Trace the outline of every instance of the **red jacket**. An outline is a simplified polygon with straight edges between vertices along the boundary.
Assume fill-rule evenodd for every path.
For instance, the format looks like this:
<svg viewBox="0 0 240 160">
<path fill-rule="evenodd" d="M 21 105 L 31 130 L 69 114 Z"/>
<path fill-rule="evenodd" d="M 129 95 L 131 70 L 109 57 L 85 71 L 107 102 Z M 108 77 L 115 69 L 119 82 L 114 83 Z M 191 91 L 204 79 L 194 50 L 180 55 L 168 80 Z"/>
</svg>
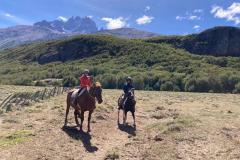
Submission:
<svg viewBox="0 0 240 160">
<path fill-rule="evenodd" d="M 91 87 L 92 85 L 92 81 L 90 76 L 82 75 L 80 78 L 80 87 Z"/>
</svg>

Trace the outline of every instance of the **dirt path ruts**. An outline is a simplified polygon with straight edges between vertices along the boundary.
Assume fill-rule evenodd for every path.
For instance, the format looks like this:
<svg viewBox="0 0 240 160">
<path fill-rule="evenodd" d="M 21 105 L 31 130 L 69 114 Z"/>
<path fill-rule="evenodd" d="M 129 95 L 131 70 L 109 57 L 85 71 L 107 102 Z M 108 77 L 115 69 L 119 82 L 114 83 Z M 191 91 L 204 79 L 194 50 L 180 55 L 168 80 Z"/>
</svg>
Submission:
<svg viewBox="0 0 240 160">
<path fill-rule="evenodd" d="M 29 130 L 34 134 L 25 141 L 16 145 L 0 148 L 0 160 L 53 160 L 102 160 L 108 155 L 112 154 L 112 150 L 116 151 L 121 160 L 157 160 L 180 159 L 239 159 L 240 155 L 239 151 L 240 133 L 239 123 L 240 123 L 239 95 L 203 94 L 183 93 L 161 92 L 146 92 L 140 91 L 136 92 L 137 96 L 137 129 L 135 132 L 132 126 L 124 127 L 117 125 L 117 119 L 116 100 L 120 94 L 120 91 L 114 90 L 106 90 L 103 95 L 104 99 L 104 104 L 98 105 L 93 115 L 92 124 L 92 134 L 76 131 L 72 109 L 69 115 L 69 122 L 68 127 L 63 128 L 65 109 L 65 102 L 66 96 L 64 95 L 41 102 L 20 111 L 7 113 L 3 118 L 3 122 L 0 127 L 2 131 L 1 134 L 10 133 L 21 130 Z M 85 116 L 84 131 L 86 131 L 87 113 Z M 132 118 L 129 114 L 128 119 L 131 126 Z"/>
<path fill-rule="evenodd" d="M 8 149 L 1 151 L 0 149 L 0 155 L 4 155 L 4 159 L 16 159 L 20 160 L 27 159 L 65 159 L 102 160 L 108 153 L 117 148 L 124 147 L 125 144 L 130 142 L 132 137 L 136 134 L 134 129 L 132 126 L 124 127 L 122 125 L 118 126 L 117 123 L 117 109 L 110 109 L 106 111 L 95 112 L 93 116 L 92 130 L 93 131 L 89 134 L 85 132 L 80 133 L 80 132 L 76 130 L 75 123 L 73 119 L 73 112 L 71 109 L 69 116 L 69 122 L 68 126 L 63 128 L 63 124 L 65 111 L 65 107 L 58 109 L 53 108 L 56 104 L 51 104 L 43 103 L 42 105 L 43 107 L 41 113 L 31 113 L 21 115 L 21 122 L 25 130 L 27 125 L 31 125 L 34 127 L 31 130 L 34 132 L 35 136 L 30 140 L 12 147 L 9 151 Z M 87 113 L 85 114 L 84 129 L 86 132 Z M 129 114 L 128 121 L 132 123 L 132 118 Z M 139 118 L 136 123 L 141 123 Z M 55 103 L 54 98 L 53 101 Z"/>
</svg>

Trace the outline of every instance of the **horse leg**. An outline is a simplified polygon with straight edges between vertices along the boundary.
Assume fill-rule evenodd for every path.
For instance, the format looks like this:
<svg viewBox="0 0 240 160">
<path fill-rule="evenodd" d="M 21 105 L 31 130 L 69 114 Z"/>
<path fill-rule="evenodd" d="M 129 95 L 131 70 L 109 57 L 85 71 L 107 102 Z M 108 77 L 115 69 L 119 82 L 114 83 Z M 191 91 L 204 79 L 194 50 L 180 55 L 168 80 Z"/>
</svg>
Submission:
<svg viewBox="0 0 240 160">
<path fill-rule="evenodd" d="M 94 111 L 89 111 L 88 120 L 88 132 L 91 132 L 91 125 L 90 127 L 91 120 L 91 116 L 93 112 Z"/>
<path fill-rule="evenodd" d="M 65 122 L 64 126 L 66 126 L 68 121 L 67 119 L 68 117 L 70 107 L 70 103 L 68 102 L 67 101 L 67 105 L 65 118 Z"/>
<path fill-rule="evenodd" d="M 75 121 L 78 127 L 79 126 L 80 126 L 78 119 L 79 112 L 80 111 L 76 110 L 74 112 Z"/>
<path fill-rule="evenodd" d="M 135 116 L 135 112 L 132 112 L 132 114 L 134 122 L 134 127 L 136 127 Z"/>
<path fill-rule="evenodd" d="M 123 124 L 125 121 L 125 111 L 123 109 Z"/>
<path fill-rule="evenodd" d="M 124 109 L 123 114 L 123 124 L 126 125 L 127 115 L 127 113 Z"/>
<path fill-rule="evenodd" d="M 80 131 L 82 131 L 82 129 L 84 118 L 84 111 L 81 111 L 80 118 L 81 120 Z"/>
<path fill-rule="evenodd" d="M 120 110 L 118 108 L 118 125 L 119 123 L 119 118 Z"/>
</svg>

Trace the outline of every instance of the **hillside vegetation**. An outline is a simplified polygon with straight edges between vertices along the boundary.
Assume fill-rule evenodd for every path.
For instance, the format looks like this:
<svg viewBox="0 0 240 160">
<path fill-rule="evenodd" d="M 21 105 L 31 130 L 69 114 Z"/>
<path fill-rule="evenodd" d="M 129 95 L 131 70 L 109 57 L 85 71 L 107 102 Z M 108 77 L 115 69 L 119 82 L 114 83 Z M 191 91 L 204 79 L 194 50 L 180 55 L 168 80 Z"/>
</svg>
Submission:
<svg viewBox="0 0 240 160">
<path fill-rule="evenodd" d="M 240 28 L 234 27 L 220 26 L 222 27 L 215 27 L 204 31 L 199 34 L 196 34 L 184 36 L 177 36 L 157 37 L 146 40 L 147 42 L 156 43 L 163 43 L 170 44 L 175 47 L 178 48 L 182 48 L 192 53 L 202 55 L 224 56 L 232 56 L 239 57 L 240 55 Z"/>
<path fill-rule="evenodd" d="M 175 48 L 168 44 L 160 43 L 150 43 L 143 40 L 132 40 L 116 38 L 108 36 L 94 35 L 84 35 L 63 40 L 44 42 L 46 43 L 37 43 L 29 45 L 25 45 L 12 49 L 5 50 L 0 53 L 0 83 L 5 84 L 30 85 L 45 85 L 37 82 L 42 79 L 51 78 L 63 79 L 63 85 L 68 86 L 77 85 L 79 76 L 84 68 L 89 68 L 91 73 L 96 79 L 101 81 L 104 88 L 121 88 L 127 75 L 133 77 L 136 89 L 173 91 L 213 92 L 228 92 L 235 93 L 240 92 L 240 58 L 234 57 L 218 57 L 193 55 L 182 49 Z M 56 85 L 60 85 L 58 82 Z"/>
</svg>

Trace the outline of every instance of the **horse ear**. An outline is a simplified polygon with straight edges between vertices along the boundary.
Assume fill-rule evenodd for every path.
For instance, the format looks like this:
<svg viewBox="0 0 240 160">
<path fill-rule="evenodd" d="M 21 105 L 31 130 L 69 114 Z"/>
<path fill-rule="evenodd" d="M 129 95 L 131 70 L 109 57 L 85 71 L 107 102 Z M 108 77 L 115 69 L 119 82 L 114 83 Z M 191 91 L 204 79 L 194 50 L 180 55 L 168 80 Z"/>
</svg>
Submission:
<svg viewBox="0 0 240 160">
<path fill-rule="evenodd" d="M 96 82 L 95 85 L 97 87 L 101 87 L 101 83 L 100 82 Z"/>
</svg>

